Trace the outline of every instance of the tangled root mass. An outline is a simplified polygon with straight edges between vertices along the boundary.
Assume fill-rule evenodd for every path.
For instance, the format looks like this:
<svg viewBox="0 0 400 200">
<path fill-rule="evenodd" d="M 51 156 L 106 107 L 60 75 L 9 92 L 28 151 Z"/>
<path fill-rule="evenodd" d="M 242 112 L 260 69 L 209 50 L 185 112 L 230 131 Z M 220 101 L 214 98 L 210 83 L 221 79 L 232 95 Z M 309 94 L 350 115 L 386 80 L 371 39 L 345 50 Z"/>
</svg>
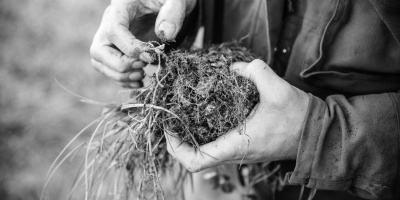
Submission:
<svg viewBox="0 0 400 200">
<path fill-rule="evenodd" d="M 123 187 L 116 187 L 120 183 L 119 179 L 115 181 L 115 191 L 130 197 L 131 192 L 125 192 L 129 190 L 134 192 L 139 199 L 151 199 L 147 195 L 158 197 L 163 194 L 160 182 L 160 178 L 168 171 L 175 170 L 178 175 L 173 178 L 177 187 L 182 184 L 186 171 L 180 167 L 176 168 L 177 164 L 167 152 L 167 142 L 164 135 L 172 133 L 197 149 L 201 145 L 213 141 L 231 129 L 239 126 L 243 131 L 245 119 L 259 100 L 259 95 L 254 84 L 244 77 L 239 76 L 229 68 L 233 62 L 249 62 L 257 58 L 245 48 L 240 46 L 236 43 L 227 43 L 216 46 L 212 46 L 205 49 L 190 51 L 177 50 L 164 54 L 159 48 L 150 45 L 149 50 L 158 67 L 156 73 L 150 77 L 151 83 L 149 87 L 127 91 L 128 97 L 121 105 L 110 104 L 105 107 L 101 121 L 93 134 L 88 146 L 85 170 L 91 170 L 83 173 L 86 187 L 86 197 L 90 197 L 100 193 L 103 183 L 110 175 L 111 170 L 120 174 L 116 177 L 124 177 Z M 92 157 L 92 161 L 87 160 Z"/>
<path fill-rule="evenodd" d="M 167 127 L 170 132 L 177 133 L 183 141 L 191 143 L 193 146 L 200 145 L 210 142 L 228 131 L 244 122 L 246 117 L 258 101 L 258 93 L 253 83 L 246 78 L 239 76 L 233 71 L 230 70 L 230 65 L 235 62 L 249 62 L 255 59 L 254 55 L 249 52 L 246 48 L 231 43 L 212 47 L 205 49 L 188 52 L 178 50 L 162 56 L 163 63 L 157 75 L 153 76 L 153 85 L 159 84 L 159 87 L 154 86 L 157 90 L 148 92 L 155 92 L 156 97 L 152 103 L 152 99 L 141 99 L 137 97 L 138 101 L 145 100 L 145 103 L 160 106 L 176 114 L 178 118 L 174 118 L 174 116 L 166 116 L 171 117 L 168 121 L 161 120 L 157 121 L 157 127 Z"/>
</svg>

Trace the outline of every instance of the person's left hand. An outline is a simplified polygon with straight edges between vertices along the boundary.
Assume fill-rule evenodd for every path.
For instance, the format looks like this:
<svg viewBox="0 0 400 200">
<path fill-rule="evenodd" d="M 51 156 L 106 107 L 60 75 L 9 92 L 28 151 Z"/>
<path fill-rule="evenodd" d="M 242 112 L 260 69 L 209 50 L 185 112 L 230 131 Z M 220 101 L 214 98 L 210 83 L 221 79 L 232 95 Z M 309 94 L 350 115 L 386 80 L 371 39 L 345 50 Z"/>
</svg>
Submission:
<svg viewBox="0 0 400 200">
<path fill-rule="evenodd" d="M 192 146 L 186 143 L 182 143 L 181 139 L 173 136 L 173 133 L 166 133 L 167 143 L 169 153 L 173 156 L 191 172 L 197 172 L 210 167 L 222 164 L 233 164 L 262 162 L 279 160 L 296 159 L 298 145 L 303 122 L 306 116 L 310 97 L 308 94 L 294 87 L 278 76 L 273 71 L 266 63 L 260 60 L 255 60 L 250 63 L 234 63 L 231 68 L 240 75 L 248 78 L 255 84 L 260 95 L 260 101 L 255 107 L 245 122 L 245 129 L 239 132 L 239 127 L 235 128 L 212 142 L 202 145 L 197 150 Z"/>
</svg>

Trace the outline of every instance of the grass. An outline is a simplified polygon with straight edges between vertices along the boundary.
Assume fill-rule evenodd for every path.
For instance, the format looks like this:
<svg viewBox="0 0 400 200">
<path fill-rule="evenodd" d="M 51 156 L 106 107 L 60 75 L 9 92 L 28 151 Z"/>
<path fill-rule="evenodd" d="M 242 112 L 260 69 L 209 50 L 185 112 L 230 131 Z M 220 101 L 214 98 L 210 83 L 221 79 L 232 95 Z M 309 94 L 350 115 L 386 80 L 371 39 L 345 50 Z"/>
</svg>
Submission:
<svg viewBox="0 0 400 200">
<path fill-rule="evenodd" d="M 82 149 L 84 153 L 83 163 L 70 193 L 71 197 L 80 197 L 80 199 L 130 199 L 131 197 L 141 199 L 162 199 L 166 196 L 174 198 L 171 192 L 180 195 L 187 172 L 166 151 L 168 145 L 165 139 L 165 134 L 175 133 L 184 141 L 189 143 L 196 149 L 201 145 L 212 141 L 234 127 L 241 126 L 245 128 L 242 123 L 258 101 L 258 94 L 255 86 L 248 79 L 239 76 L 234 72 L 229 70 L 231 63 L 239 61 L 249 62 L 256 57 L 245 48 L 240 46 L 236 43 L 227 43 L 219 45 L 215 45 L 205 49 L 188 52 L 180 50 L 173 51 L 163 55 L 156 46 L 153 56 L 158 64 L 156 72 L 150 76 L 150 84 L 144 88 L 122 91 L 129 96 L 119 104 L 105 104 L 102 116 L 87 126 L 97 126 L 85 143 L 74 144 L 87 128 L 77 134 L 67 145 L 56 158 L 47 175 L 44 191 L 47 191 L 53 175 L 65 162 L 70 157 Z M 277 176 L 278 166 L 271 168 L 268 163 L 245 165 L 248 173 L 244 186 L 249 190 L 253 185 L 263 181 L 269 185 L 271 190 L 281 183 Z M 162 181 L 168 181 L 173 183 L 175 190 L 167 189 L 168 195 L 164 195 L 164 185 Z M 102 104 L 85 98 L 84 102 L 91 102 L 97 105 Z M 224 176 L 228 180 L 229 176 L 225 174 L 216 174 L 219 178 Z M 228 185 L 222 184 L 223 190 L 229 191 Z"/>
</svg>

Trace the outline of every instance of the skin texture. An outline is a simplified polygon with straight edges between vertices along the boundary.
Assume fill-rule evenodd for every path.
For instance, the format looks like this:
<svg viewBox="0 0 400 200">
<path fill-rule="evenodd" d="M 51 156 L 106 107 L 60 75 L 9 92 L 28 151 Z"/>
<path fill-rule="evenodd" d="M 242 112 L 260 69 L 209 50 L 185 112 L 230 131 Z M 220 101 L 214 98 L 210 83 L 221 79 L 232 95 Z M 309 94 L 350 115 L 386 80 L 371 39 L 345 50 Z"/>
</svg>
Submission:
<svg viewBox="0 0 400 200">
<path fill-rule="evenodd" d="M 246 121 L 244 132 L 240 133 L 239 128 L 235 128 L 213 142 L 201 146 L 196 150 L 188 144 L 183 142 L 172 133 L 166 133 L 166 137 L 168 141 L 168 151 L 191 172 L 197 172 L 207 168 L 223 164 L 231 164 L 250 163 L 279 160 L 292 159 L 296 159 L 298 145 L 303 122 L 307 112 L 309 101 L 309 95 L 302 91 L 292 86 L 274 73 L 266 63 L 257 59 L 249 63 L 234 63 L 231 68 L 242 76 L 249 78 L 256 85 L 260 95 L 260 101 L 253 110 Z"/>
<path fill-rule="evenodd" d="M 94 68 L 108 77 L 118 82 L 121 86 L 131 88 L 137 88 L 143 85 L 142 81 L 144 74 L 143 68 L 149 60 L 149 56 L 143 53 L 146 47 L 146 42 L 150 40 L 157 40 L 157 37 L 167 41 L 173 41 L 181 28 L 184 18 L 195 6 L 196 0 L 113 0 L 105 11 L 99 28 L 95 35 L 90 49 L 91 61 Z M 147 15 L 154 13 L 158 13 L 154 26 L 146 21 L 140 20 Z M 139 26 L 141 30 L 133 30 Z"/>
</svg>

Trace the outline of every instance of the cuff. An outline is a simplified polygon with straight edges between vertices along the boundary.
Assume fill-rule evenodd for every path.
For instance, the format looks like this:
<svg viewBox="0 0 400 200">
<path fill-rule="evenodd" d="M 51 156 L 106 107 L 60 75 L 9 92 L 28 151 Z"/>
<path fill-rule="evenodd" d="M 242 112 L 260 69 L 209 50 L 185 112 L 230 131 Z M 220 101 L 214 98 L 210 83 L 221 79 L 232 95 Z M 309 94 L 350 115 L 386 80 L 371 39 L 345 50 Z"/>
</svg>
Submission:
<svg viewBox="0 0 400 200">
<path fill-rule="evenodd" d="M 390 96 L 392 100 L 393 105 L 395 108 L 397 112 L 396 111 L 397 123 L 397 128 L 400 134 L 400 105 L 399 97 L 400 91 L 398 91 L 397 95 L 394 94 L 390 94 Z M 395 199 L 400 199 L 400 164 L 399 164 L 398 168 L 397 181 L 395 192 Z M 398 137 L 398 143 L 400 146 L 400 135 Z M 398 163 L 400 163 L 400 157 L 399 159 Z M 400 151 L 400 147 L 399 150 Z M 400 156 L 400 152 L 399 153 Z"/>
<path fill-rule="evenodd" d="M 319 137 L 322 129 L 324 116 L 327 107 L 324 101 L 310 94 L 310 100 L 309 105 L 302 131 L 297 155 L 296 164 L 294 171 L 290 174 L 289 183 L 294 184 L 307 185 L 309 181 L 316 150 Z"/>
<path fill-rule="evenodd" d="M 397 112 L 396 124 L 397 128 L 390 126 L 385 128 L 386 132 L 381 133 L 368 136 L 368 134 L 363 134 L 363 141 L 382 140 L 382 144 L 386 144 L 386 148 L 378 148 L 373 146 L 369 146 L 370 149 L 376 148 L 378 153 L 369 154 L 371 150 L 361 153 L 356 156 L 350 153 L 364 148 L 349 142 L 343 144 L 348 152 L 342 155 L 346 160 L 341 166 L 341 171 L 330 174 L 332 171 L 322 171 L 328 169 L 321 166 L 321 159 L 326 165 L 326 156 L 320 148 L 326 147 L 326 130 L 332 125 L 330 119 L 333 111 L 328 109 L 327 103 L 312 95 L 311 96 L 308 110 L 304 122 L 297 153 L 296 163 L 294 171 L 289 173 L 285 177 L 289 184 L 301 185 L 305 185 L 306 187 L 327 190 L 347 190 L 352 193 L 364 198 L 375 199 L 390 199 L 393 195 L 394 189 L 391 182 L 386 180 L 388 178 L 393 179 L 394 170 L 388 166 L 392 163 L 396 163 L 389 160 L 395 158 L 399 159 L 398 154 L 391 152 L 392 147 L 398 149 L 398 143 L 396 139 L 400 139 L 398 132 L 399 117 Z M 372 167 L 367 170 L 362 171 L 367 164 L 375 161 L 382 165 Z M 395 111 L 399 109 L 398 99 L 392 97 L 392 101 Z M 393 107 L 387 107 L 387 116 L 393 116 Z M 388 105 L 388 98 L 380 98 L 382 105 Z M 373 107 L 372 105 L 371 110 L 374 111 L 380 107 Z M 352 161 L 359 163 L 353 166 L 351 165 Z M 358 173 L 353 172 L 356 169 L 360 169 Z M 367 152 L 369 157 L 364 156 Z M 373 133 L 374 129 L 369 132 Z M 383 152 L 390 152 L 385 154 Z"/>
</svg>

